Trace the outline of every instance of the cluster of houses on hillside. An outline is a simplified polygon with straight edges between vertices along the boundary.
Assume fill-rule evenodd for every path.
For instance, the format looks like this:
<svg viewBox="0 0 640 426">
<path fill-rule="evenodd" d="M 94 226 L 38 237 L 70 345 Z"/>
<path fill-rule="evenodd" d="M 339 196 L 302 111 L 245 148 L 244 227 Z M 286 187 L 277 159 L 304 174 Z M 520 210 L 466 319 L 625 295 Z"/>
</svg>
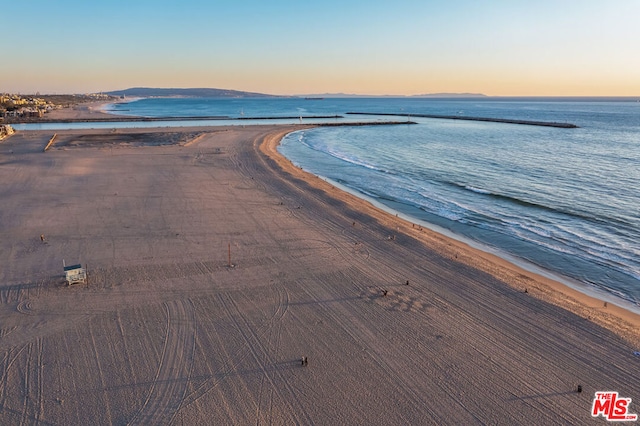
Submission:
<svg viewBox="0 0 640 426">
<path fill-rule="evenodd" d="M 41 118 L 46 113 L 57 107 L 57 106 L 50 102 L 43 99 L 32 97 L 23 97 L 19 95 L 11 94 L 0 94 L 0 118 L 18 117 Z"/>
<path fill-rule="evenodd" d="M 0 140 L 1 140 L 13 134 L 14 133 L 14 129 L 9 125 L 0 124 Z"/>
<path fill-rule="evenodd" d="M 67 107 L 72 107 L 78 104 L 87 102 L 104 101 L 115 99 L 114 97 L 104 93 L 82 94 L 68 94 L 40 95 L 40 94 L 24 96 L 23 95 L 0 93 L 0 122 L 13 122 L 36 121 L 52 110 Z"/>
</svg>

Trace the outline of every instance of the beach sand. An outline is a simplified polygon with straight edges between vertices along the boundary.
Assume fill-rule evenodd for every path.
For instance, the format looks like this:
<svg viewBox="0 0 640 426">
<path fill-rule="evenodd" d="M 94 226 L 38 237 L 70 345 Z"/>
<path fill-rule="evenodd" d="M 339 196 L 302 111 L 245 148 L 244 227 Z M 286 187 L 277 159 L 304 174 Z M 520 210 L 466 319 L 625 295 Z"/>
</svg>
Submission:
<svg viewBox="0 0 640 426">
<path fill-rule="evenodd" d="M 274 151 L 282 135 L 301 126 L 238 127 L 58 132 L 57 140 L 47 152 L 42 152 L 53 132 L 20 132 L 0 145 L 0 366 L 0 424 L 559 424 L 583 424 L 593 421 L 590 412 L 594 391 L 613 390 L 633 399 L 632 411 L 639 400 L 638 316 L 569 291 L 566 287 L 388 214 L 301 171 Z M 88 267 L 89 285 L 64 285 L 62 262 L 83 264 Z"/>
<path fill-rule="evenodd" d="M 65 120 L 80 120 L 103 119 L 111 119 L 123 116 L 104 112 L 103 110 L 107 105 L 123 101 L 115 100 L 112 102 L 108 102 L 100 101 L 80 103 L 72 107 L 56 109 L 48 113 L 44 116 L 44 120 L 48 121 Z"/>
</svg>

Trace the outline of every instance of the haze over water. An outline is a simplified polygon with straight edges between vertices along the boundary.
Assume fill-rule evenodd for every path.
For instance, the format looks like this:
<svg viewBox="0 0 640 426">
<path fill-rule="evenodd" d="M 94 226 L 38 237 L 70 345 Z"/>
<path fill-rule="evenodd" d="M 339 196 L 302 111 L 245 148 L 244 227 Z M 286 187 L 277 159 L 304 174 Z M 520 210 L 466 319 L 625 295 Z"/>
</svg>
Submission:
<svg viewBox="0 0 640 426">
<path fill-rule="evenodd" d="M 578 125 L 575 129 L 437 119 L 414 119 L 417 125 L 320 128 L 294 133 L 282 140 L 281 152 L 306 170 L 342 184 L 410 216 L 438 225 L 458 234 L 527 260 L 542 267 L 581 281 L 589 286 L 637 305 L 640 300 L 640 218 L 637 208 L 640 202 L 640 103 L 613 101 L 502 99 L 442 100 L 436 99 L 361 99 L 146 99 L 113 107 L 116 113 L 150 116 L 205 116 L 224 115 L 232 117 L 301 116 L 343 114 L 350 111 L 410 114 L 433 114 L 566 122 Z M 360 116 L 346 116 L 352 121 Z"/>
</svg>

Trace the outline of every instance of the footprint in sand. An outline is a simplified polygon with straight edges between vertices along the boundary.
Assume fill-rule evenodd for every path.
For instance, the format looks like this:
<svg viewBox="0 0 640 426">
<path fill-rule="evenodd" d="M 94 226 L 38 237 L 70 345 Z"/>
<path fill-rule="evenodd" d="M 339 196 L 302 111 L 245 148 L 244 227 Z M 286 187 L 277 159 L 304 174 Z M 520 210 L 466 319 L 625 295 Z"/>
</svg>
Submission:
<svg viewBox="0 0 640 426">
<path fill-rule="evenodd" d="M 388 310 L 406 312 L 422 312 L 427 310 L 428 305 L 417 297 L 413 297 L 405 294 L 401 291 L 389 290 L 385 294 L 383 289 L 376 287 L 370 286 L 359 296 L 369 303 L 374 303 Z"/>
</svg>

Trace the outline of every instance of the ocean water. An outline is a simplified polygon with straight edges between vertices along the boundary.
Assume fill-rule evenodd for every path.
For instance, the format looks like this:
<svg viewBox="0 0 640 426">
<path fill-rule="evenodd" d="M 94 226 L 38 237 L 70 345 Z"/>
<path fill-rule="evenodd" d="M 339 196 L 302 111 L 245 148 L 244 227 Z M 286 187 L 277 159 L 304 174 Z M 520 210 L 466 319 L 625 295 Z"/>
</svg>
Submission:
<svg viewBox="0 0 640 426">
<path fill-rule="evenodd" d="M 447 114 L 574 123 L 580 127 L 576 129 L 437 119 L 420 119 L 418 125 L 371 127 L 322 128 L 290 134 L 282 143 L 281 152 L 303 168 L 365 194 L 397 210 L 578 281 L 593 289 L 636 305 L 640 302 L 640 106 L 637 102 L 479 101 L 438 101 L 409 102 L 404 110 L 414 113 Z"/>
<path fill-rule="evenodd" d="M 615 300 L 625 300 L 629 305 L 640 306 L 640 105 L 636 100 L 568 99 L 447 99 L 381 98 L 308 100 L 293 98 L 271 99 L 185 99 L 145 99 L 113 105 L 110 109 L 115 113 L 156 117 L 170 116 L 281 117 L 308 117 L 320 115 L 342 115 L 347 118 L 334 121 L 388 120 L 394 117 L 343 115 L 348 112 L 374 112 L 399 114 L 398 119 L 414 114 L 455 115 L 574 123 L 579 127 L 575 129 L 441 119 L 411 118 L 419 124 L 410 125 L 315 128 L 290 134 L 283 141 L 279 150 L 298 165 L 315 174 L 332 180 L 413 218 L 437 225 L 459 235 L 568 277 Z"/>
</svg>

